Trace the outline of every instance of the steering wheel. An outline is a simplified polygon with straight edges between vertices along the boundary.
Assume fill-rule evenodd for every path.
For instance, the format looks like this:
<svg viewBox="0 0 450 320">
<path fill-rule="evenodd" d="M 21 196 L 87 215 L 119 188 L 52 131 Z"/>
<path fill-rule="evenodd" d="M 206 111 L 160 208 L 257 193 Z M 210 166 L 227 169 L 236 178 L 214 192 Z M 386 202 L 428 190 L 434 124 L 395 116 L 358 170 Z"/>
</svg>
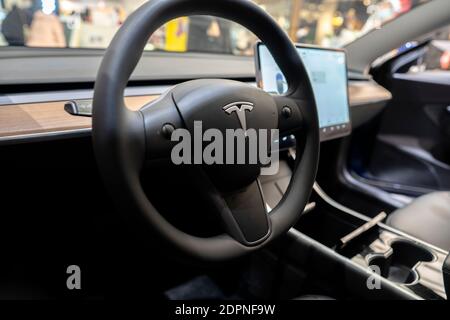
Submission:
<svg viewBox="0 0 450 320">
<path fill-rule="evenodd" d="M 296 222 L 306 205 L 314 183 L 317 169 L 319 152 L 319 138 L 318 119 L 312 87 L 302 62 L 293 44 L 285 33 L 267 13 L 249 0 L 153 0 L 144 4 L 127 19 L 115 36 L 105 54 L 96 79 L 93 102 L 93 145 L 100 172 L 113 197 L 125 212 L 135 213 L 146 222 L 165 244 L 194 259 L 206 261 L 220 261 L 238 257 L 263 247 L 279 236 L 287 232 Z M 246 165 L 222 166 L 218 168 L 218 179 L 211 178 L 211 185 L 199 190 L 215 201 L 225 230 L 223 234 L 206 239 L 186 233 L 167 221 L 148 200 L 141 183 L 140 174 L 148 160 L 169 157 L 174 143 L 170 138 L 170 128 L 184 128 L 194 134 L 194 120 L 202 120 L 203 128 L 234 129 L 242 127 L 238 117 L 224 112 L 223 106 L 244 101 L 253 104 L 252 112 L 246 112 L 246 128 L 262 129 L 278 129 L 280 134 L 294 134 L 296 138 L 297 154 L 291 181 L 283 200 L 268 214 L 258 178 L 260 167 Z M 265 43 L 287 80 L 288 90 L 286 94 L 278 96 L 269 94 L 251 85 L 232 80 L 210 79 L 192 80 L 175 86 L 160 98 L 144 106 L 139 111 L 131 111 L 124 106 L 124 91 L 128 81 L 141 56 L 147 41 L 157 28 L 174 18 L 191 15 L 209 15 L 224 18 L 239 23 L 251 31 Z M 226 184 L 226 192 L 220 192 L 222 183 Z"/>
</svg>

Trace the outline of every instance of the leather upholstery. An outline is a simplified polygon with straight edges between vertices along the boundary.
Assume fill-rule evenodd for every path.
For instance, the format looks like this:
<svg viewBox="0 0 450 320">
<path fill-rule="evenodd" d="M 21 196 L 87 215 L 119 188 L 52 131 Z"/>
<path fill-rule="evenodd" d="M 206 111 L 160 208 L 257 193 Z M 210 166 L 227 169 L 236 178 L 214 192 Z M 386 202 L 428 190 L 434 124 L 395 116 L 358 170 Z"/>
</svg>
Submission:
<svg viewBox="0 0 450 320">
<path fill-rule="evenodd" d="M 450 250 L 450 192 L 435 192 L 418 198 L 406 207 L 399 209 L 390 214 L 387 220 L 387 224 L 395 228 L 405 232 L 415 237 L 441 248 L 445 250 Z"/>
</svg>

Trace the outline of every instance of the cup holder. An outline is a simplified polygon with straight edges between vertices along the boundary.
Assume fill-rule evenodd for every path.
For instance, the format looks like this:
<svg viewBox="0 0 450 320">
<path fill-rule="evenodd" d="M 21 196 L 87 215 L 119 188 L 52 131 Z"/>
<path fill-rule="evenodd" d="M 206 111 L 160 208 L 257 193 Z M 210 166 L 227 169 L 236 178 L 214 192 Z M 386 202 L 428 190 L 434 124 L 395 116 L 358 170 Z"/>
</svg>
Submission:
<svg viewBox="0 0 450 320">
<path fill-rule="evenodd" d="M 395 282 L 403 284 L 412 284 L 418 279 L 418 275 L 415 269 L 416 265 L 420 262 L 430 262 L 434 260 L 433 254 L 425 248 L 408 241 L 398 241 L 392 242 L 391 247 L 392 249 L 385 255 L 373 255 L 369 260 L 369 267 L 378 267 L 383 277 Z"/>
</svg>

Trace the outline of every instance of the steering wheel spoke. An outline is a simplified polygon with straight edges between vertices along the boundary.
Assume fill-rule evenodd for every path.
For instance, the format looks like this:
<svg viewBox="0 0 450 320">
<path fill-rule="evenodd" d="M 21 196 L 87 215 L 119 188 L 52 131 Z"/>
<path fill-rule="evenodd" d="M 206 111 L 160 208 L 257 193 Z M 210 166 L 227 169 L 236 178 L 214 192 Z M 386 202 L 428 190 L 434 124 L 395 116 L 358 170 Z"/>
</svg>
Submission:
<svg viewBox="0 0 450 320">
<path fill-rule="evenodd" d="M 211 180 L 206 170 L 198 167 L 193 172 L 196 178 L 191 181 L 192 185 L 201 195 L 200 201 L 205 202 L 206 206 L 216 213 L 223 226 L 225 232 L 240 243 L 246 246 L 254 246 L 264 241 L 270 235 L 271 229 L 270 217 L 269 217 L 261 186 L 258 180 L 245 187 L 238 190 L 228 191 L 220 191 Z"/>
<path fill-rule="evenodd" d="M 271 229 L 271 224 L 266 205 L 259 180 L 256 180 L 248 186 L 240 190 L 231 193 L 223 194 L 223 198 L 227 206 L 226 211 L 222 213 L 222 218 L 229 234 L 234 238 L 246 246 L 250 246 L 258 244 L 264 241 L 270 235 Z"/>
</svg>

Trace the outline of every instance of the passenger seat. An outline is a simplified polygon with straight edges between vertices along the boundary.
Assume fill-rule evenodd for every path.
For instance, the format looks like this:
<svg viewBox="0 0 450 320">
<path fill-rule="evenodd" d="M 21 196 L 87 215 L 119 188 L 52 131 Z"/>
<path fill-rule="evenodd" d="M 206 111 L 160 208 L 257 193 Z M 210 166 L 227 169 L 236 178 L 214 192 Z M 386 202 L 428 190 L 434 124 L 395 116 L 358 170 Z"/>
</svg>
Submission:
<svg viewBox="0 0 450 320">
<path fill-rule="evenodd" d="M 405 232 L 415 237 L 447 251 L 450 250 L 450 192 L 434 192 L 418 198 L 405 207 L 397 210 L 390 214 L 387 220 L 387 224 L 397 229 Z"/>
</svg>

